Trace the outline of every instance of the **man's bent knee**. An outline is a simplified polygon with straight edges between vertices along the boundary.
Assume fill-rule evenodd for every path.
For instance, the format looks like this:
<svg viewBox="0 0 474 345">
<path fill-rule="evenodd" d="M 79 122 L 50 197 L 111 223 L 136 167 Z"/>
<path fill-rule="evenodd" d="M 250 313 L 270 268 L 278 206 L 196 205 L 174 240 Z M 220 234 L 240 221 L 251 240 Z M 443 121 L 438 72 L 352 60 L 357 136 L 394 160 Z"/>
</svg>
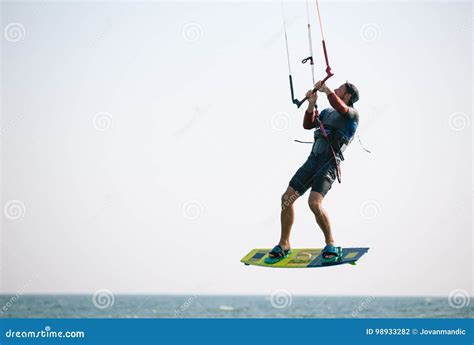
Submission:
<svg viewBox="0 0 474 345">
<path fill-rule="evenodd" d="M 288 188 L 282 196 L 281 199 L 281 204 L 282 210 L 290 206 L 296 201 L 300 194 L 291 187 L 288 187 Z"/>
<path fill-rule="evenodd" d="M 315 192 L 311 192 L 310 196 L 308 200 L 308 204 L 313 213 L 317 216 L 321 214 L 323 210 L 322 208 L 322 204 L 323 196 L 319 193 Z"/>
</svg>

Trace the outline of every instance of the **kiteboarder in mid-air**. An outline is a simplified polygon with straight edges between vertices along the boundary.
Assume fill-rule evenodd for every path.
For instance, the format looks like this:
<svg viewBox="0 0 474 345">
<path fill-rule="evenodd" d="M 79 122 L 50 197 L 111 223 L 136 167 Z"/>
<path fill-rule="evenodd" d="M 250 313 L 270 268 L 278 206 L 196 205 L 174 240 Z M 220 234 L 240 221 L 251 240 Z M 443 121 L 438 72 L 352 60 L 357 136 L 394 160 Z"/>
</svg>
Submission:
<svg viewBox="0 0 474 345">
<path fill-rule="evenodd" d="M 335 247 L 329 216 L 322 206 L 323 200 L 336 178 L 340 181 L 340 171 L 339 167 L 340 161 L 344 159 L 342 153 L 354 137 L 359 121 L 359 115 L 353 105 L 359 98 L 359 91 L 353 84 L 346 82 L 333 91 L 319 81 L 313 89 L 307 92 L 308 106 L 304 114 L 303 127 L 308 130 L 315 129 L 314 142 L 311 152 L 305 163 L 298 169 L 290 181 L 287 189 L 282 196 L 281 205 L 281 235 L 279 243 L 270 251 L 268 257 L 264 260 L 268 264 L 273 264 L 287 257 L 291 253 L 290 244 L 290 236 L 292 225 L 294 221 L 294 202 L 310 188 L 311 190 L 308 201 L 309 207 L 314 214 L 318 225 L 324 234 L 326 245 L 322 252 L 322 258 L 324 262 L 329 263 L 335 262 L 340 259 L 342 251 L 340 247 Z M 316 90 L 326 94 L 331 107 L 324 109 L 319 114 L 316 103 L 318 96 Z"/>
</svg>

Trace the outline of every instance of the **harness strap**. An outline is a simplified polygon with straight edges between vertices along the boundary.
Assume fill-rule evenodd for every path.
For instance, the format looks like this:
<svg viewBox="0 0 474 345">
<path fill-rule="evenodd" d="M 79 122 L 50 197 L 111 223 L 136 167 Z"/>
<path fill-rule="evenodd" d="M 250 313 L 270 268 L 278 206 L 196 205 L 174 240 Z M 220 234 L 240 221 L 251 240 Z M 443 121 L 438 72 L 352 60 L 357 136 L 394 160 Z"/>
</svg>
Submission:
<svg viewBox="0 0 474 345">
<path fill-rule="evenodd" d="M 339 162 L 337 161 L 336 154 L 333 147 L 330 142 L 329 138 L 322 121 L 319 119 L 319 115 L 317 114 L 316 113 L 315 119 L 320 129 L 323 136 L 326 140 L 331 150 L 332 156 L 336 164 L 336 176 L 339 183 L 341 183 L 341 171 Z"/>
</svg>

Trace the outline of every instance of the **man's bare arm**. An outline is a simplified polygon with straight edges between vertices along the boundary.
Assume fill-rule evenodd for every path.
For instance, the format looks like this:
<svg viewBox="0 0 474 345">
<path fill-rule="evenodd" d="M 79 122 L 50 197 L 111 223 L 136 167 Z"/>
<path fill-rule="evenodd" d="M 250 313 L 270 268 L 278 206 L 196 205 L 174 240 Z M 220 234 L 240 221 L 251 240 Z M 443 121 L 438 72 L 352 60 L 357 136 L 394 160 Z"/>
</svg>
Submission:
<svg viewBox="0 0 474 345">
<path fill-rule="evenodd" d="M 313 93 L 312 90 L 311 90 L 306 93 L 306 97 L 308 98 L 308 106 L 305 112 L 303 123 L 303 128 L 307 129 L 307 130 L 315 128 L 315 117 L 319 115 L 317 109 L 315 110 L 317 98 L 317 93 Z"/>
</svg>

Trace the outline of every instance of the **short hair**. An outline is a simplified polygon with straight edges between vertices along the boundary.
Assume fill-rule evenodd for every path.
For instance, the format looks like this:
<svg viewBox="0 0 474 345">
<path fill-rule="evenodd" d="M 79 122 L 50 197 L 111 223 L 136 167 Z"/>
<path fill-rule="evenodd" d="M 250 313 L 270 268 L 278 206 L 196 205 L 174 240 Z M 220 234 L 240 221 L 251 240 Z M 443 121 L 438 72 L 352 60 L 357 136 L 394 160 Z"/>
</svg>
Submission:
<svg viewBox="0 0 474 345">
<path fill-rule="evenodd" d="M 349 100 L 349 105 L 352 106 L 353 106 L 353 104 L 359 100 L 359 91 L 357 87 L 353 84 L 347 81 L 346 82 L 345 84 L 346 88 L 346 92 L 350 94 L 351 96 L 351 98 Z"/>
</svg>

